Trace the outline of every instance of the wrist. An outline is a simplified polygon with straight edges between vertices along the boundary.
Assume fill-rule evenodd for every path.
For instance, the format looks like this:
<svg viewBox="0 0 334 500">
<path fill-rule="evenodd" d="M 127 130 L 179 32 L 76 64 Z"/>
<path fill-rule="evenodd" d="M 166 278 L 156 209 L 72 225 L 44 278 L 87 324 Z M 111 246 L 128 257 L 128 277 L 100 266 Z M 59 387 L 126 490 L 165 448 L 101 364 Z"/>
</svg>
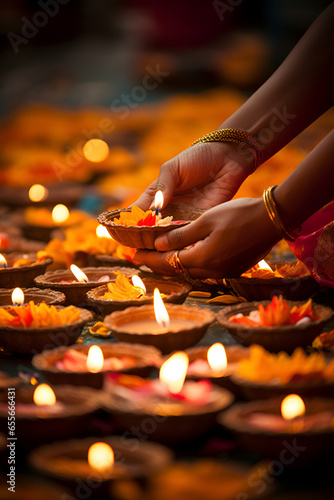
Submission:
<svg viewBox="0 0 334 500">
<path fill-rule="evenodd" d="M 239 155 L 239 162 L 241 158 L 241 164 L 245 166 L 247 170 L 251 173 L 256 170 L 257 167 L 263 163 L 263 149 L 260 143 L 257 141 L 256 137 L 246 131 L 232 128 L 220 128 L 201 137 L 192 143 L 192 146 L 200 143 L 213 142 L 231 143 L 237 145 L 237 151 Z"/>
<path fill-rule="evenodd" d="M 263 191 L 263 200 L 268 216 L 280 237 L 289 241 L 292 241 L 296 239 L 300 233 L 300 229 L 296 225 L 291 223 L 287 224 L 286 217 L 282 217 L 282 206 L 277 204 L 276 200 L 274 196 L 274 192 L 277 186 L 273 186 Z"/>
</svg>

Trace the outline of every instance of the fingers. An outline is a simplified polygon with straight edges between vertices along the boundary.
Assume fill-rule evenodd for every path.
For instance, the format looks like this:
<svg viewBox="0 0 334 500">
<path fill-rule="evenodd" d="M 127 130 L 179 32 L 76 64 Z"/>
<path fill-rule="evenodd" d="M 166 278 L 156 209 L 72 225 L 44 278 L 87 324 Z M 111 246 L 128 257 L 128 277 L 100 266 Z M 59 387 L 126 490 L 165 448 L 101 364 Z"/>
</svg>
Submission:
<svg viewBox="0 0 334 500">
<path fill-rule="evenodd" d="M 135 259 L 139 264 L 147 266 L 155 272 L 159 274 L 175 276 L 176 275 L 181 277 L 172 266 L 168 263 L 167 259 L 169 259 L 173 253 L 173 251 L 164 253 L 147 250 L 138 250 L 135 255 Z M 195 267 L 194 263 L 189 267 L 185 264 L 185 260 L 183 257 L 184 252 L 180 252 L 179 257 L 191 278 L 201 278 L 205 279 L 209 277 L 215 278 L 221 277 L 218 269 L 209 269 L 207 266 L 202 268 L 200 267 Z"/>
<path fill-rule="evenodd" d="M 171 256 L 173 252 L 161 253 L 153 251 L 147 250 L 138 250 L 133 258 L 140 264 L 145 265 L 154 271 L 160 274 L 173 275 L 177 274 L 175 269 L 168 263 L 166 259 Z"/>
<path fill-rule="evenodd" d="M 178 229 L 174 229 L 158 237 L 155 241 L 155 248 L 161 252 L 165 252 L 174 249 L 181 249 L 193 244 L 200 240 L 206 238 L 210 233 L 210 229 L 207 224 L 205 224 L 203 219 L 200 217 L 196 220 L 183 227 Z"/>
</svg>

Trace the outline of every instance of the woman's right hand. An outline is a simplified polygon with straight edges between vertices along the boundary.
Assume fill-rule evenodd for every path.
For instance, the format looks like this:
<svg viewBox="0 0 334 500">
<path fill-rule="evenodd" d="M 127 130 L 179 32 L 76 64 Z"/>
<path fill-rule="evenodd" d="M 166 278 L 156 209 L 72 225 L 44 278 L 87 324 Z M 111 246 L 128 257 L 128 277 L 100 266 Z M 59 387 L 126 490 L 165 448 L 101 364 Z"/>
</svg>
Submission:
<svg viewBox="0 0 334 500">
<path fill-rule="evenodd" d="M 235 144 L 219 142 L 209 142 L 195 145 L 185 150 L 175 157 L 162 165 L 159 176 L 145 191 L 134 204 L 146 210 L 153 206 L 154 197 L 157 190 L 162 190 L 164 197 L 164 207 L 171 203 L 177 204 L 183 203 L 205 209 L 209 209 L 219 204 L 230 200 L 253 169 L 254 159 L 248 150 L 242 150 Z"/>
</svg>

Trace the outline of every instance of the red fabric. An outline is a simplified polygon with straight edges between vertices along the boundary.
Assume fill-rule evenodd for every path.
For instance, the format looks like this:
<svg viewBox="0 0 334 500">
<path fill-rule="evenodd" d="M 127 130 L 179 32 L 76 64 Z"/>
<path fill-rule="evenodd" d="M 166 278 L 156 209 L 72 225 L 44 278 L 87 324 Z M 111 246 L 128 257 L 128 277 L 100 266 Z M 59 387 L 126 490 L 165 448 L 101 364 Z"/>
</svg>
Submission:
<svg viewBox="0 0 334 500">
<path fill-rule="evenodd" d="M 320 284 L 334 288 L 334 200 L 307 219 L 302 226 L 300 235 L 294 242 L 288 242 L 289 246 L 293 252 L 308 268 L 312 275 Z"/>
</svg>

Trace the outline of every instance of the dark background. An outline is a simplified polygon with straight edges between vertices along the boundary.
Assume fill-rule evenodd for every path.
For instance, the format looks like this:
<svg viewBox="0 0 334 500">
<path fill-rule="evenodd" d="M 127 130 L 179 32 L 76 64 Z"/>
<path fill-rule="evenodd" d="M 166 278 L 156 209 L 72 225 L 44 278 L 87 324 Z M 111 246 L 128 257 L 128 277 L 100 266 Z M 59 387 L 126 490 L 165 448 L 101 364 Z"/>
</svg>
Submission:
<svg viewBox="0 0 334 500">
<path fill-rule="evenodd" d="M 220 1 L 194 0 L 144 1 L 126 0 L 5 0 L 0 3 L 0 51 L 1 59 L 0 90 L 0 114 L 7 113 L 26 102 L 46 101 L 56 105 L 78 107 L 90 105 L 109 106 L 114 97 L 140 83 L 147 65 L 154 67 L 158 64 L 171 75 L 153 92 L 146 98 L 152 100 L 176 91 L 197 91 L 219 86 L 233 87 L 249 93 L 256 89 L 284 58 L 314 19 L 331 2 L 323 0 L 267 0 L 250 1 L 228 0 Z"/>
</svg>

